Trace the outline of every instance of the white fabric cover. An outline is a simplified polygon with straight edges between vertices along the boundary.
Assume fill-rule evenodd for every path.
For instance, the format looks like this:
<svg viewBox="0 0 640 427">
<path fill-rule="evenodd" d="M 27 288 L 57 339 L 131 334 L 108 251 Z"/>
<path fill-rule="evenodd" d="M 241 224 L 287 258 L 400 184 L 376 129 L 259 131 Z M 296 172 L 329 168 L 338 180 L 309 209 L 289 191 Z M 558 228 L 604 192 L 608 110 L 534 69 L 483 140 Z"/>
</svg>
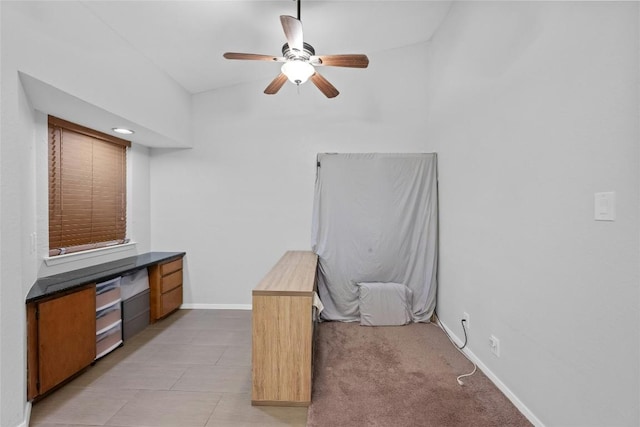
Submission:
<svg viewBox="0 0 640 427">
<path fill-rule="evenodd" d="M 149 288 L 148 271 L 146 268 L 144 268 L 132 273 L 122 276 L 120 284 L 121 288 L 121 297 L 123 301 L 128 299 Z"/>
<path fill-rule="evenodd" d="M 393 283 L 382 283 L 378 282 L 368 283 L 358 283 L 359 291 L 359 300 L 360 324 L 364 326 L 382 326 L 405 325 L 412 321 L 411 307 L 412 299 L 412 291 L 403 284 Z"/>
<path fill-rule="evenodd" d="M 312 250 L 319 256 L 318 273 L 318 292 L 325 308 L 321 317 L 326 320 L 347 321 L 360 321 L 357 282 L 391 282 L 405 284 L 413 292 L 412 311 L 413 321 L 429 321 L 435 307 L 436 295 L 437 237 L 437 182 L 435 154 L 319 154 L 312 223 Z"/>
</svg>

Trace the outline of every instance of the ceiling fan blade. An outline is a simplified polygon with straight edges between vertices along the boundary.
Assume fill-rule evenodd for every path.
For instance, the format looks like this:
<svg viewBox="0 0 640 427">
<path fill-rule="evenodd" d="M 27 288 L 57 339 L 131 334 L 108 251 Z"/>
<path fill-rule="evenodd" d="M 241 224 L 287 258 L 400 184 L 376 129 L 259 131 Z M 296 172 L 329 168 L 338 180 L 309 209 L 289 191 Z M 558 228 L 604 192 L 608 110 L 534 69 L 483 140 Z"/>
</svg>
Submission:
<svg viewBox="0 0 640 427">
<path fill-rule="evenodd" d="M 296 49 L 301 52 L 303 51 L 303 36 L 302 25 L 301 21 L 291 16 L 285 15 L 281 15 L 280 18 L 283 29 L 290 49 Z"/>
<path fill-rule="evenodd" d="M 363 54 L 340 54 L 338 55 L 329 55 L 313 56 L 310 58 L 312 65 L 335 66 L 340 67 L 363 68 L 368 68 L 369 60 L 367 56 Z"/>
<path fill-rule="evenodd" d="M 309 78 L 312 82 L 325 96 L 329 98 L 333 98 L 337 96 L 339 92 L 332 84 L 321 75 L 317 71 Z"/>
<path fill-rule="evenodd" d="M 277 93 L 281 88 L 287 80 L 287 76 L 285 74 L 281 73 L 267 86 L 267 87 L 264 91 L 265 95 L 266 94 L 272 95 Z"/>
<path fill-rule="evenodd" d="M 275 57 L 271 55 L 255 54 L 249 53 L 245 53 L 227 52 L 223 54 L 224 58 L 228 59 L 243 60 L 256 60 L 276 62 L 284 62 L 287 60 L 283 57 Z"/>
</svg>

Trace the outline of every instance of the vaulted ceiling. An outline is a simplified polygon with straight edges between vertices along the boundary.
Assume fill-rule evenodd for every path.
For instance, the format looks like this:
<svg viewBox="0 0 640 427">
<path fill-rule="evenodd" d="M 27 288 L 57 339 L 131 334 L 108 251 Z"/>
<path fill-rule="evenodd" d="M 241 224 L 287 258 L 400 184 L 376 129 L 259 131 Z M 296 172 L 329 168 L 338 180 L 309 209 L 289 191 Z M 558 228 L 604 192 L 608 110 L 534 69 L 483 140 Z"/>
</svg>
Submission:
<svg viewBox="0 0 640 427">
<path fill-rule="evenodd" d="M 297 2 L 293 0 L 252 0 L 76 1 L 2 1 L 10 14 L 3 14 L 3 20 L 14 19 L 15 25 L 3 25 L 3 34 L 9 35 L 20 55 L 7 51 L 16 63 L 23 86 L 34 109 L 107 132 L 116 124 L 136 130 L 135 142 L 151 147 L 190 147 L 193 143 L 190 134 L 190 95 L 241 85 L 252 85 L 254 96 L 263 97 L 262 90 L 280 73 L 280 64 L 261 61 L 224 60 L 223 53 L 230 51 L 280 56 L 285 37 L 279 15 L 297 16 Z M 357 73 L 373 87 L 395 70 L 398 78 L 406 78 L 407 70 L 401 68 L 406 57 L 408 64 L 415 64 L 412 55 L 421 60 L 425 59 L 424 43 L 430 40 L 447 17 L 454 1 L 401 0 L 301 0 L 301 15 L 305 42 L 312 44 L 318 55 L 365 53 L 370 59 L 369 70 L 352 70 L 329 66 L 321 72 L 340 89 L 346 88 L 346 81 Z M 156 109 L 144 104 L 155 98 Z M 154 97 L 154 85 L 158 85 L 159 95 Z M 280 99 L 286 95 L 286 89 L 278 94 Z M 83 65 L 76 69 L 66 63 Z M 386 86 L 396 86 L 392 80 Z M 114 86 L 114 97 L 109 85 Z M 21 46 L 20 37 L 26 38 Z"/>
<path fill-rule="evenodd" d="M 190 93 L 198 93 L 250 81 L 264 81 L 266 85 L 279 71 L 278 64 L 256 61 L 230 61 L 223 58 L 223 52 L 230 51 L 280 55 L 285 38 L 279 19 L 280 15 L 297 16 L 297 6 L 295 0 L 234 0 L 176 1 L 82 1 L 77 13 L 92 13 L 105 25 L 95 31 L 109 31 L 116 34 L 147 60 L 163 71 Z M 319 54 L 362 53 L 369 55 L 385 50 L 402 47 L 429 40 L 445 17 L 451 5 L 451 1 L 366 1 L 302 0 L 301 5 L 301 20 L 303 24 L 305 41 L 311 43 Z M 79 49 L 91 49 L 79 43 Z"/>
</svg>

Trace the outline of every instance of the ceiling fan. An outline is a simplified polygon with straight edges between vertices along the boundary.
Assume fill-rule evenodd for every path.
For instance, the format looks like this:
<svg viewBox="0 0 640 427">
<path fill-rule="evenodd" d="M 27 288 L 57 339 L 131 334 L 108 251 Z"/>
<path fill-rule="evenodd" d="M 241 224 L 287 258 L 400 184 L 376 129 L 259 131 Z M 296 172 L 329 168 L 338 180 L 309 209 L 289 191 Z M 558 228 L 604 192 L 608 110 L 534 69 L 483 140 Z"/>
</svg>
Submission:
<svg viewBox="0 0 640 427">
<path fill-rule="evenodd" d="M 315 50 L 311 45 L 303 41 L 302 24 L 300 18 L 300 0 L 297 0 L 297 18 L 281 14 L 280 19 L 287 41 L 282 48 L 282 56 L 278 57 L 269 55 L 246 53 L 227 52 L 223 55 L 226 59 L 267 61 L 283 63 L 280 74 L 270 83 L 264 91 L 265 94 L 276 94 L 288 79 L 298 86 L 309 80 L 328 98 L 336 97 L 339 93 L 335 87 L 319 73 L 315 70 L 315 66 L 330 66 L 356 68 L 367 68 L 369 61 L 367 55 L 361 54 L 316 55 Z"/>
</svg>

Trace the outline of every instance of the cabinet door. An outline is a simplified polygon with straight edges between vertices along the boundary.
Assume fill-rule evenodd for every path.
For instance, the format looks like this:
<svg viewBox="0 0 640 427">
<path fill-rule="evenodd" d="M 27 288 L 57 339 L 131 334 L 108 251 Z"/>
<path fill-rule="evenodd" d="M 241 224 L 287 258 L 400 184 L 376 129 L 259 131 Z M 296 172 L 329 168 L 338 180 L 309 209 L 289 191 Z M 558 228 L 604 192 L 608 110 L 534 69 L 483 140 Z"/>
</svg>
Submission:
<svg viewBox="0 0 640 427">
<path fill-rule="evenodd" d="M 38 340 L 39 378 L 40 382 L 39 393 L 42 394 L 71 376 L 88 366 L 94 361 L 96 353 L 96 301 L 95 286 L 93 285 L 82 290 L 38 304 Z"/>
</svg>

